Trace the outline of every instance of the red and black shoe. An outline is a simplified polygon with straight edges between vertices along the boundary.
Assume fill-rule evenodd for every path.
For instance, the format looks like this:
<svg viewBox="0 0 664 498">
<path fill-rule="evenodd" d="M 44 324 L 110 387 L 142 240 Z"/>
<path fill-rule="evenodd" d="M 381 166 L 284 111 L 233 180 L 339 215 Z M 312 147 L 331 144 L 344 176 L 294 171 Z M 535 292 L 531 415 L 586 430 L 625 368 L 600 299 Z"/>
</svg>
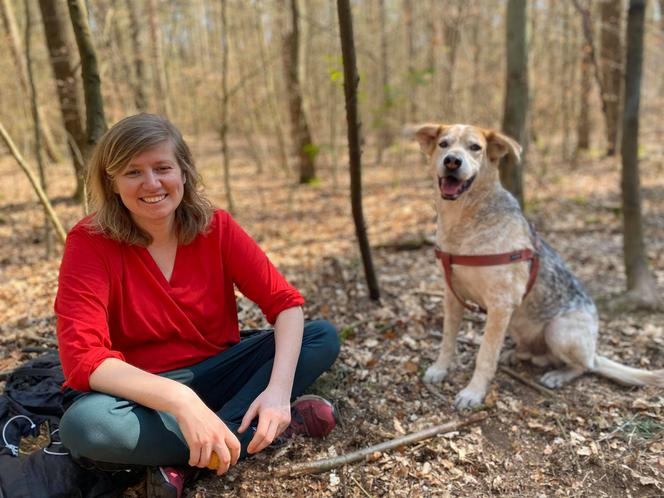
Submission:
<svg viewBox="0 0 664 498">
<path fill-rule="evenodd" d="M 291 405 L 291 421 L 289 425 L 280 437 L 286 439 L 295 435 L 300 435 L 315 438 L 322 438 L 328 435 L 336 426 L 338 422 L 336 411 L 333 405 L 327 400 L 319 396 L 313 395 L 305 395 L 296 399 Z"/>
<path fill-rule="evenodd" d="M 149 467 L 147 471 L 146 480 L 147 498 L 182 498 L 184 486 L 194 481 L 198 475 L 200 469 L 193 467 L 171 467 L 161 466 L 159 467 Z"/>
</svg>

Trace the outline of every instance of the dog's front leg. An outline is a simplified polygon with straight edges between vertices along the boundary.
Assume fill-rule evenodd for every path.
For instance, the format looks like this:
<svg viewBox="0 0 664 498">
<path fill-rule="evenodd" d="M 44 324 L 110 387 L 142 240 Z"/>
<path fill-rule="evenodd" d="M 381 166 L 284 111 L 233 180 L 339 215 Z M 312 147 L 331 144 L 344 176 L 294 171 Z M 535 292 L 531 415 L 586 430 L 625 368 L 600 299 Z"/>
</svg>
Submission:
<svg viewBox="0 0 664 498">
<path fill-rule="evenodd" d="M 464 310 L 463 305 L 458 301 L 449 288 L 446 287 L 444 302 L 444 313 L 443 336 L 439 353 L 437 360 L 426 370 L 423 381 L 427 383 L 439 383 L 445 378 L 452 364 L 456 350 L 456 341 Z"/>
<path fill-rule="evenodd" d="M 476 361 L 475 369 L 471 380 L 467 387 L 458 393 L 455 399 L 455 408 L 459 410 L 478 406 L 482 403 L 489 385 L 496 371 L 498 360 L 512 313 L 511 309 L 500 308 L 500 309 L 489 310 L 485 330 Z"/>
</svg>

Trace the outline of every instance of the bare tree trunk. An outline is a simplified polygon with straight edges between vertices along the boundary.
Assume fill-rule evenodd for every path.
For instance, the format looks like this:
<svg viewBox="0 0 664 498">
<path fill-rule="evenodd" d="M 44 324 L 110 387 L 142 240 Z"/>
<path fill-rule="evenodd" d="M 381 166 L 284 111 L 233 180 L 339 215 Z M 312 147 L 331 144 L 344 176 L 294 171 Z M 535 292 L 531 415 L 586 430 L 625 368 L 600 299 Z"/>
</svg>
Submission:
<svg viewBox="0 0 664 498">
<path fill-rule="evenodd" d="M 153 62 L 153 77 L 156 94 L 157 108 L 159 113 L 166 117 L 170 117 L 172 113 L 167 87 L 167 81 L 163 55 L 161 32 L 159 28 L 160 24 L 157 19 L 159 10 L 157 4 L 158 0 L 148 0 L 148 18 L 151 41 L 151 47 Z"/>
<path fill-rule="evenodd" d="M 380 293 L 376 276 L 373 265 L 370 246 L 366 229 L 362 206 L 361 156 L 360 143 L 360 125 L 357 106 L 357 90 L 359 79 L 357 72 L 352 19 L 352 15 L 349 0 L 337 0 L 337 5 L 344 70 L 344 84 L 348 130 L 349 157 L 350 163 L 351 201 L 356 234 L 362 257 L 370 298 L 376 301 L 380 299 Z"/>
<path fill-rule="evenodd" d="M 454 76 L 456 67 L 456 61 L 460 36 L 459 27 L 459 23 L 462 17 L 461 12 L 463 8 L 463 3 L 457 1 L 453 4 L 451 3 L 447 6 L 453 14 L 445 17 L 443 24 L 443 34 L 445 46 L 446 61 L 446 65 L 444 73 L 443 100 L 443 113 L 447 116 L 453 117 L 455 113 Z"/>
<path fill-rule="evenodd" d="M 229 98 L 228 85 L 228 52 L 229 48 L 228 39 L 227 6 L 227 0 L 221 0 L 222 58 L 222 107 L 220 131 L 223 159 L 223 169 L 224 185 L 228 207 L 228 211 L 232 214 L 235 212 L 235 208 L 232 193 L 230 179 L 230 160 L 227 140 L 228 118 L 228 102 Z"/>
<path fill-rule="evenodd" d="M 406 118 L 407 122 L 413 122 L 417 113 L 416 103 L 417 99 L 417 79 L 415 62 L 416 58 L 414 36 L 414 4 L 412 0 L 403 0 L 403 13 L 405 29 L 408 90 L 411 95 L 408 99 Z M 384 16 L 384 5 L 381 5 L 383 12 Z"/>
<path fill-rule="evenodd" d="M 501 161 L 500 178 L 502 183 L 517 199 L 523 208 L 524 204 L 523 181 L 523 170 L 525 166 L 525 152 L 527 144 L 526 124 L 528 107 L 528 45 L 526 37 L 527 7 L 526 0 L 508 0 L 506 29 L 507 69 L 506 92 L 502 127 L 503 131 L 518 141 L 524 149 L 521 164 L 516 164 L 506 157 Z"/>
<path fill-rule="evenodd" d="M 627 282 L 627 293 L 620 302 L 635 307 L 648 309 L 660 307 L 662 303 L 658 294 L 656 281 L 648 265 L 643 232 L 638 155 L 639 114 L 640 100 L 640 90 L 642 75 L 643 45 L 646 0 L 630 0 L 627 25 L 627 51 L 624 92 L 625 104 L 623 114 L 623 134 L 621 147 L 622 161 L 621 181 L 623 218 L 623 239 L 624 257 Z"/>
<path fill-rule="evenodd" d="M 312 140 L 308 122 L 304 110 L 301 87 L 298 76 L 299 58 L 299 41 L 297 0 L 289 0 L 290 8 L 290 29 L 284 36 L 283 42 L 284 50 L 284 65 L 291 123 L 291 133 L 293 142 L 299 161 L 299 183 L 304 184 L 312 182 L 316 178 L 315 159 L 318 151 Z M 279 0 L 282 9 L 286 9 L 285 0 Z"/>
<path fill-rule="evenodd" d="M 30 95 L 26 66 L 21 55 L 22 52 L 15 18 L 10 0 L 0 0 L 0 13 L 4 22 L 11 51 L 16 67 L 20 84 L 26 95 Z M 59 162 L 61 158 L 48 123 L 45 119 L 41 108 L 38 108 L 39 118 L 41 125 L 41 135 L 46 153 L 51 161 L 55 162 Z"/>
<path fill-rule="evenodd" d="M 148 106 L 145 91 L 147 84 L 144 55 L 145 49 L 140 27 L 138 4 L 135 0 L 126 0 L 127 9 L 129 13 L 130 25 L 130 31 L 132 42 L 132 46 L 134 74 L 133 84 L 134 102 L 137 110 L 141 112 L 145 112 Z"/>
<path fill-rule="evenodd" d="M 87 12 L 83 0 L 68 0 L 69 11 L 81 60 L 81 70 L 86 108 L 86 130 L 87 146 L 83 156 L 88 156 L 107 128 L 101 91 L 101 81 L 98 69 L 97 59 L 87 19 Z"/>
<path fill-rule="evenodd" d="M 39 113 L 38 99 L 39 99 L 35 83 L 32 62 L 32 50 L 31 35 L 33 19 L 32 5 L 29 1 L 25 3 L 25 15 L 26 19 L 25 30 L 25 53 L 27 74 L 30 91 L 35 139 L 35 155 L 37 162 L 40 181 L 40 185 L 43 190 L 45 195 L 47 195 L 47 183 L 45 167 L 42 151 L 42 138 L 41 121 Z M 52 236 L 51 227 L 48 216 L 48 211 L 44 207 L 44 227 L 45 249 L 45 256 L 47 259 L 51 257 L 53 241 Z"/>
<path fill-rule="evenodd" d="M 589 102 L 591 91 L 591 84 L 592 58 L 591 56 L 592 48 L 589 43 L 584 37 L 581 44 L 582 55 L 581 59 L 580 68 L 579 109 L 577 123 L 577 137 L 576 156 L 582 151 L 587 151 L 590 146 L 590 109 Z M 589 0 L 588 9 L 593 8 Z"/>
<path fill-rule="evenodd" d="M 264 31 L 262 27 L 262 10 L 260 2 L 255 3 L 256 14 L 253 18 L 255 23 L 255 27 L 261 65 L 264 69 L 261 73 L 269 110 L 269 117 L 274 135 L 277 141 L 277 148 L 281 169 L 285 172 L 289 171 L 288 161 L 288 157 L 285 134 L 280 120 L 278 107 L 275 102 L 275 87 L 273 79 L 272 72 L 268 70 L 268 59 L 265 52 L 265 48 Z"/>
<path fill-rule="evenodd" d="M 70 29 L 64 0 L 39 0 L 45 36 L 49 54 L 49 58 L 55 81 L 57 94 L 64 127 L 67 134 L 67 141 L 76 178 L 76 187 L 73 198 L 83 202 L 86 171 L 85 159 L 87 152 L 86 136 L 83 124 L 83 113 L 80 102 L 72 57 L 72 48 L 68 41 L 66 33 Z"/>
<path fill-rule="evenodd" d="M 605 100 L 607 104 L 606 123 L 607 155 L 612 156 L 619 152 L 617 148 L 619 143 L 620 123 L 620 102 L 622 79 L 622 54 L 623 48 L 621 38 L 621 31 L 623 0 L 604 0 L 600 3 L 601 27 L 600 60 L 600 66 L 605 94 Z"/>
<path fill-rule="evenodd" d="M 378 0 L 380 37 L 380 56 L 382 103 L 379 108 L 376 123 L 379 128 L 377 146 L 376 163 L 381 165 L 383 158 L 383 153 L 385 148 L 389 147 L 392 141 L 389 122 L 389 114 L 392 107 L 392 90 L 390 85 L 388 55 L 388 39 L 385 0 Z"/>
</svg>

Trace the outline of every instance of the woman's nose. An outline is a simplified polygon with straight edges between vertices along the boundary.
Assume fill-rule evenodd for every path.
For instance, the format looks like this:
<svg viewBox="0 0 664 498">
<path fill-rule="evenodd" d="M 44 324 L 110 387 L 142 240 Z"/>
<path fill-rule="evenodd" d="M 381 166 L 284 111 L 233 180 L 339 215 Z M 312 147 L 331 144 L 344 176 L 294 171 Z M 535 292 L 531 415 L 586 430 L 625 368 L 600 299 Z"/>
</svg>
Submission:
<svg viewBox="0 0 664 498">
<path fill-rule="evenodd" d="M 153 171 L 149 170 L 145 173 L 144 178 L 144 187 L 149 188 L 154 188 L 159 186 L 159 180 L 157 176 Z"/>
</svg>

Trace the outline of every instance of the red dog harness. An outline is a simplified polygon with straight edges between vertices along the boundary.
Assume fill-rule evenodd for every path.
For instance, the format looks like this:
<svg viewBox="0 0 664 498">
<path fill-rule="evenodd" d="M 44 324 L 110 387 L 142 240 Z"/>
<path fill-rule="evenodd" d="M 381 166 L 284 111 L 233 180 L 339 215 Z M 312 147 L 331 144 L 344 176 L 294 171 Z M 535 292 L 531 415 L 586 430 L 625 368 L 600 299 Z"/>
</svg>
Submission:
<svg viewBox="0 0 664 498">
<path fill-rule="evenodd" d="M 443 251 L 436 247 L 435 252 L 436 257 L 441 261 L 445 274 L 445 278 L 449 288 L 457 299 L 463 306 L 472 311 L 479 311 L 486 313 L 484 309 L 479 306 L 473 307 L 460 297 L 454 289 L 452 283 L 452 265 L 471 266 L 492 266 L 508 264 L 526 261 L 531 261 L 529 278 L 525 292 L 522 299 L 525 299 L 535 284 L 540 264 L 539 257 L 539 240 L 534 233 L 534 243 L 536 250 L 526 249 L 505 253 L 485 255 L 453 255 Z"/>
</svg>

